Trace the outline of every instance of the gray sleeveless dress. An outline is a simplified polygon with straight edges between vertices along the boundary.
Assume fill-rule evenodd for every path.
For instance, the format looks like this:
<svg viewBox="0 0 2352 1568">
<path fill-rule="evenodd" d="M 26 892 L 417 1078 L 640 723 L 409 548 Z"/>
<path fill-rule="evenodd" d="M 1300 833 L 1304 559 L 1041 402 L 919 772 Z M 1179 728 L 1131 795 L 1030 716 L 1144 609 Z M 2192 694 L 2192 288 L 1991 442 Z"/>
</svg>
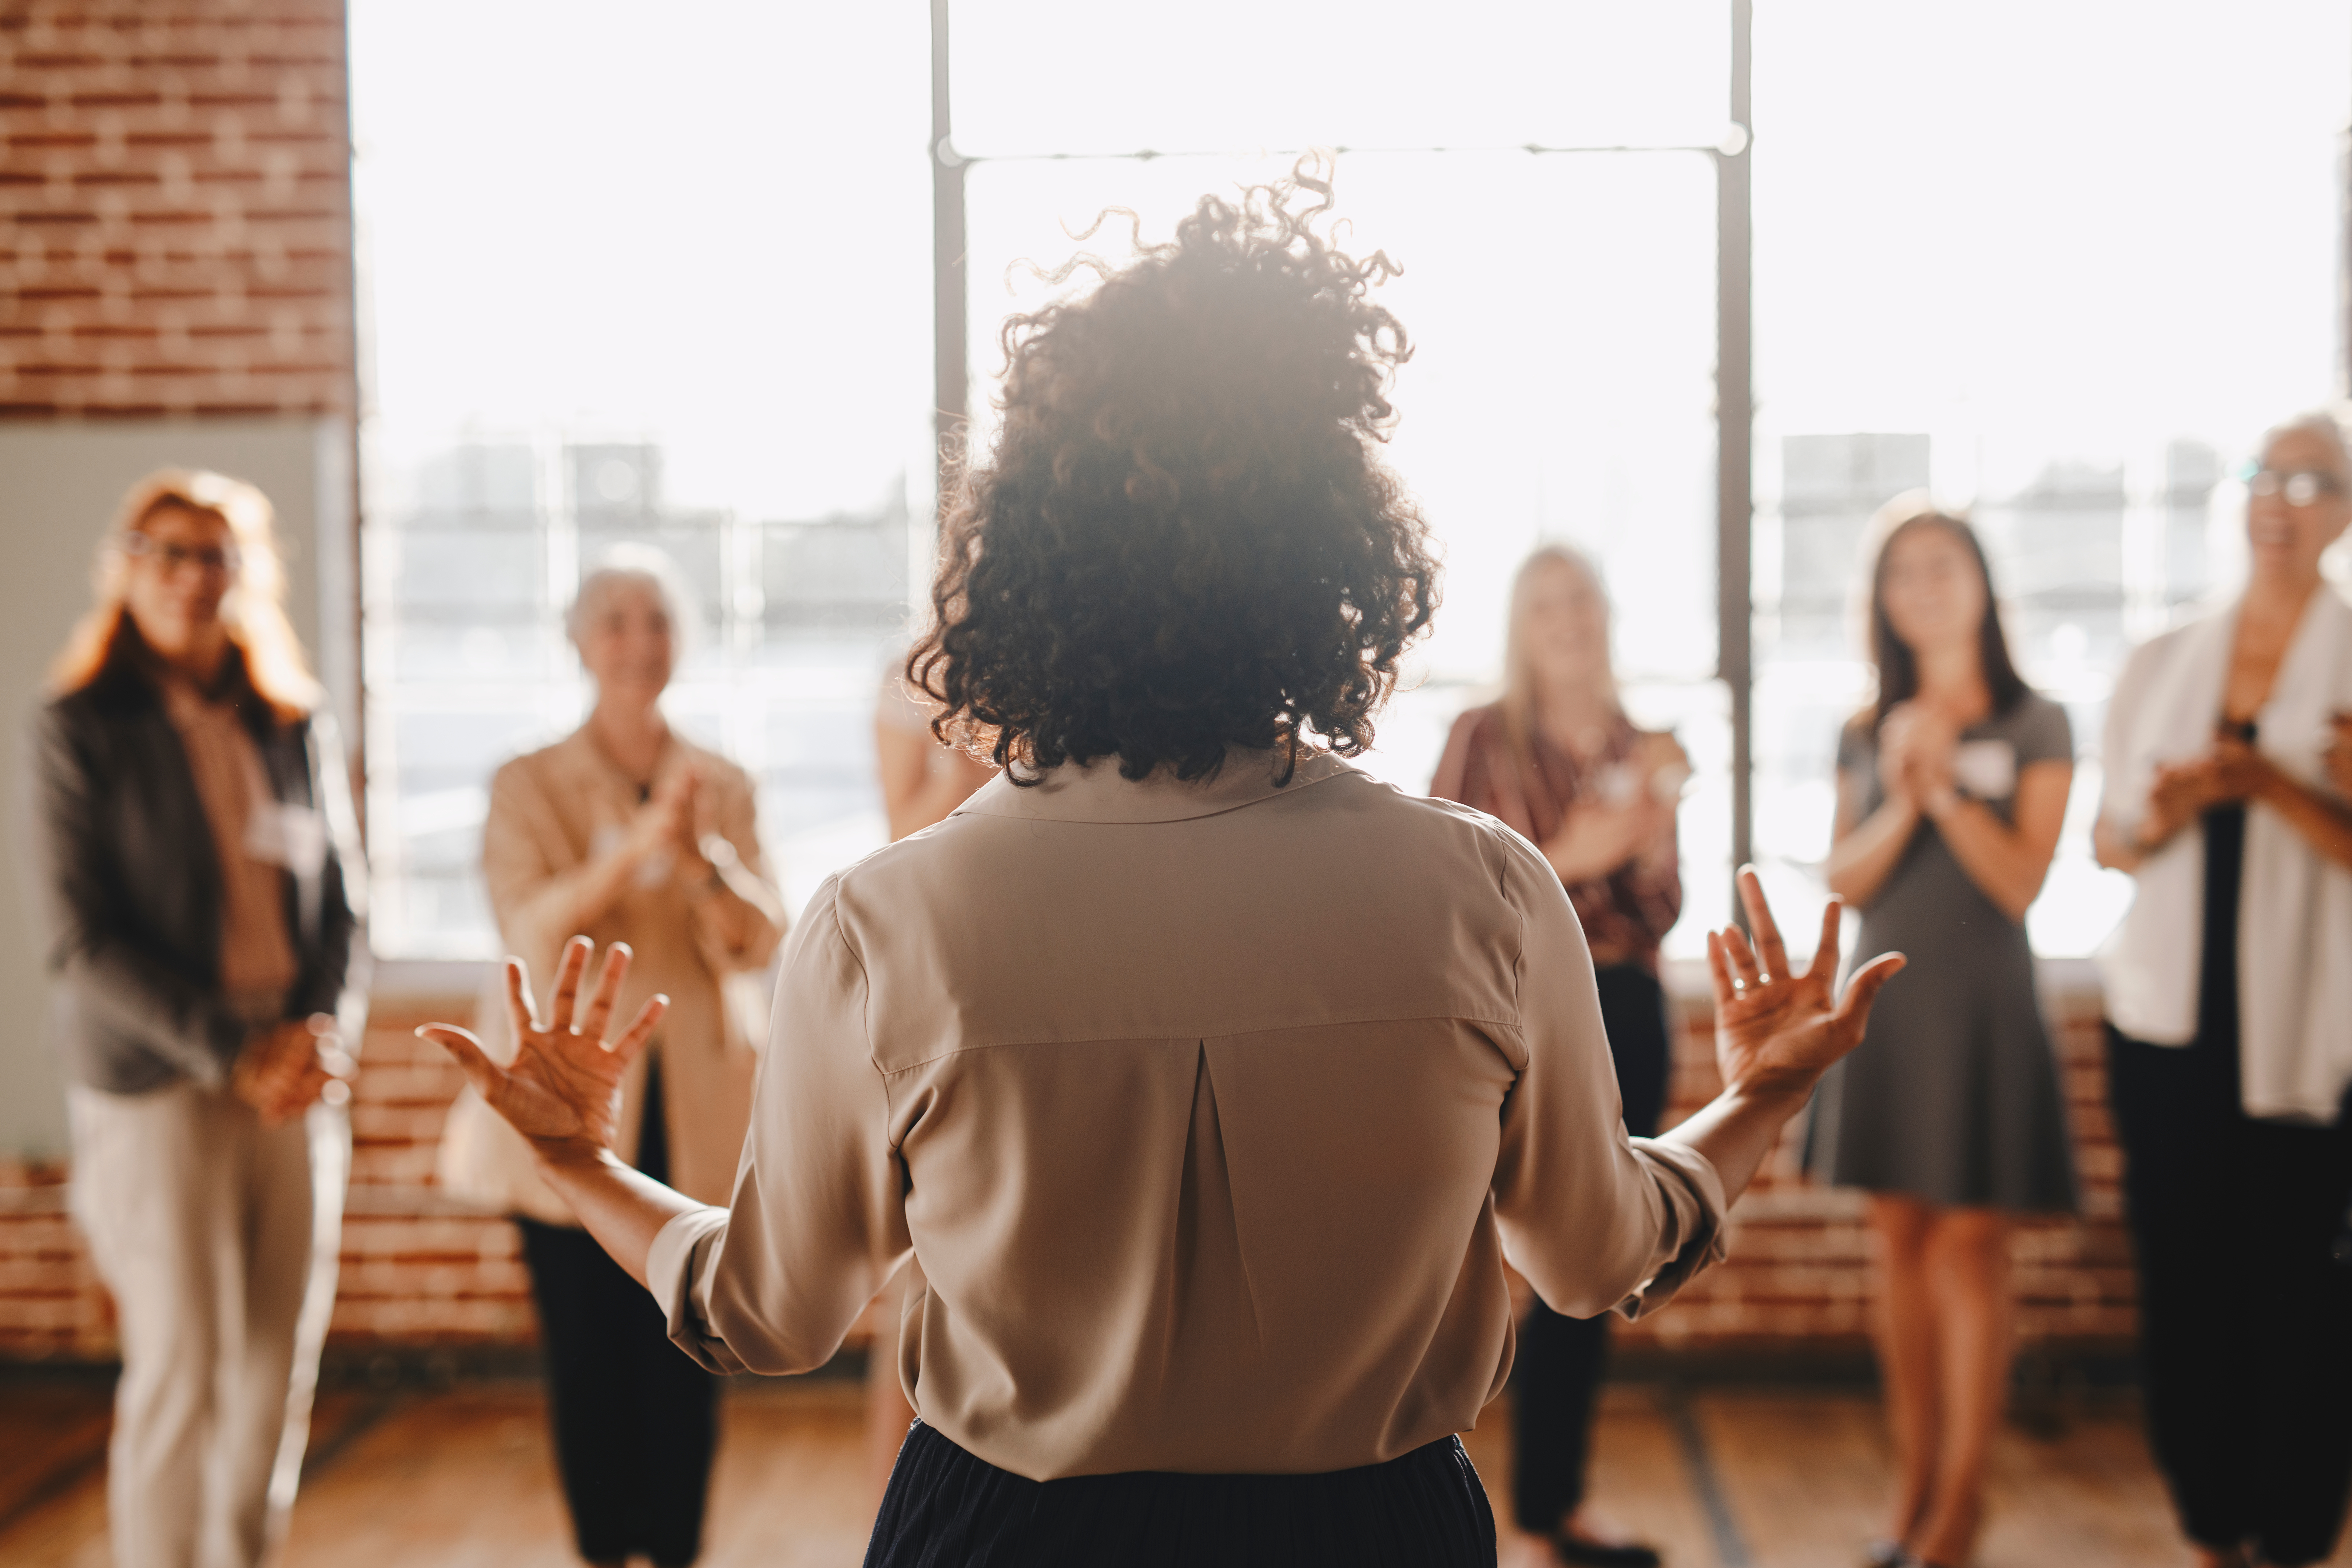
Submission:
<svg viewBox="0 0 2352 1568">
<path fill-rule="evenodd" d="M 1911 961 L 1881 992 L 1863 1043 L 1824 1078 L 1814 1103 L 1805 1156 L 1811 1174 L 1832 1184 L 1911 1196 L 1943 1205 L 2063 1213 L 2077 1207 L 2075 1175 L 2053 1051 L 2036 994 L 2034 963 L 2025 932 L 1969 881 L 1932 823 L 1924 822 L 1861 919 L 1853 965 L 1889 951 L 1904 951 Z M 2073 759 L 2070 726 L 2062 706 L 2032 694 L 1962 734 L 1958 787 L 2008 820 L 2013 811 L 2015 777 L 2032 762 Z M 1874 735 L 1859 724 L 1849 727 L 1840 745 L 1839 770 L 1865 779 L 1864 816 L 1882 804 Z"/>
</svg>

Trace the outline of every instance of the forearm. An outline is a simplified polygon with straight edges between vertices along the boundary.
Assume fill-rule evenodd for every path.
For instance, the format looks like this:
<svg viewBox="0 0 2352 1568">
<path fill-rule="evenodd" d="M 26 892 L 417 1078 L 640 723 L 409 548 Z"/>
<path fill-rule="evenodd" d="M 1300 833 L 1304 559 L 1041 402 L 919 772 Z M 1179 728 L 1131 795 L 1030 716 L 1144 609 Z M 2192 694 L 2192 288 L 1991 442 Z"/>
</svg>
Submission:
<svg viewBox="0 0 2352 1568">
<path fill-rule="evenodd" d="M 656 1237 L 673 1219 L 705 1207 L 625 1164 L 608 1151 L 541 1158 L 541 1175 L 601 1246 L 637 1283 L 647 1284 L 647 1261 Z"/>
<path fill-rule="evenodd" d="M 1712 1164 L 1722 1182 L 1727 1204 L 1735 1200 L 1747 1188 L 1777 1143 L 1788 1120 L 1803 1108 L 1811 1094 L 1814 1080 L 1778 1086 L 1733 1086 L 1659 1139 L 1694 1148 Z"/>
<path fill-rule="evenodd" d="M 515 934 L 511 940 L 523 940 L 521 934 L 530 931 L 556 943 L 595 924 L 619 902 L 636 870 L 637 859 L 627 848 L 619 846 L 574 868 L 544 877 L 500 913 L 500 928 Z M 499 884 L 494 876 L 492 883 L 494 893 Z"/>
<path fill-rule="evenodd" d="M 61 980 L 72 989 L 84 1016 L 102 1019 L 115 1034 L 131 1038 L 199 1083 L 216 1087 L 226 1082 L 250 1030 L 219 999 L 183 982 L 119 942 L 73 952 L 62 966 Z"/>
<path fill-rule="evenodd" d="M 2021 920 L 2045 882 L 2052 857 L 1979 802 L 1958 798 L 1935 818 L 1937 829 L 1962 871 L 1981 892 L 2013 920 Z"/>
<path fill-rule="evenodd" d="M 1825 878 L 1832 893 L 1853 905 L 1868 906 L 1909 845 L 1921 820 L 1917 808 L 1905 799 L 1894 799 L 1883 803 L 1876 811 L 1834 842 L 1825 866 Z"/>
<path fill-rule="evenodd" d="M 2352 869 L 2352 816 L 2343 805 L 2311 789 L 2286 775 L 2273 770 L 2254 798 L 2278 813 L 2321 857 L 2342 868 Z"/>
<path fill-rule="evenodd" d="M 2094 825 L 2093 837 L 2094 859 L 2102 868 L 2134 874 L 2150 853 L 2150 847 L 2142 844 L 2134 834 L 2117 826 L 2103 814 Z"/>
</svg>

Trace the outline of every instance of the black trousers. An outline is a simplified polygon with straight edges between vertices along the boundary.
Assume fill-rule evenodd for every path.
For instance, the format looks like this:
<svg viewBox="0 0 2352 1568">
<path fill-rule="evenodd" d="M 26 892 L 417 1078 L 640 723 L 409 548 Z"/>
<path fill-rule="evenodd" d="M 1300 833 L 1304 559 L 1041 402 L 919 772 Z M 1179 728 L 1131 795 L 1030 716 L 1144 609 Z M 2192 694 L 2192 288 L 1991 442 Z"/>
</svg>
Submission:
<svg viewBox="0 0 2352 1568">
<path fill-rule="evenodd" d="M 2108 1029 L 2111 1096 L 2126 1160 L 2125 1193 L 2140 1281 L 2140 1341 L 2149 1439 L 2190 1540 L 2219 1550 L 2253 1542 L 2264 1562 L 2292 1568 L 2327 1558 L 2342 1528 L 2352 1474 L 2352 1273 L 2331 1255 L 2352 1196 L 2352 1135 L 2344 1129 L 2253 1120 L 2242 1113 L 2235 1039 L 2201 1037 L 2189 1047 L 2156 1047 Z"/>
<path fill-rule="evenodd" d="M 1497 1538 L 1484 1489 L 1457 1437 L 1442 1439 L 1383 1464 L 1321 1474 L 1235 1475 L 1138 1472 L 1035 1481 L 996 1469 L 918 1420 L 901 1447 L 864 1562 L 866 1568 L 1494 1568 Z"/>
<path fill-rule="evenodd" d="M 689 1563 L 698 1556 L 717 1437 L 719 1381 L 670 1342 L 664 1312 L 646 1289 L 629 1277 L 584 1230 L 517 1218 L 540 1317 L 554 1448 L 581 1556 L 594 1563 L 643 1555 L 665 1568 Z M 638 1167 L 660 1180 L 667 1174 L 657 1061 L 650 1065 Z"/>
<path fill-rule="evenodd" d="M 1515 1394 L 1513 1509 L 1519 1529 L 1546 1536 L 1554 1534 L 1583 1498 L 1591 1421 L 1607 1357 L 1609 1313 L 1589 1319 L 1565 1318 L 1538 1300 L 1519 1326 L 1512 1383 Z M 1615 966 L 1597 971 L 1602 1016 L 1617 1072 L 1625 1124 L 1634 1136 L 1654 1135 L 1664 1107 L 1672 1056 L 1664 992 L 1653 973 L 1633 966 Z"/>
</svg>

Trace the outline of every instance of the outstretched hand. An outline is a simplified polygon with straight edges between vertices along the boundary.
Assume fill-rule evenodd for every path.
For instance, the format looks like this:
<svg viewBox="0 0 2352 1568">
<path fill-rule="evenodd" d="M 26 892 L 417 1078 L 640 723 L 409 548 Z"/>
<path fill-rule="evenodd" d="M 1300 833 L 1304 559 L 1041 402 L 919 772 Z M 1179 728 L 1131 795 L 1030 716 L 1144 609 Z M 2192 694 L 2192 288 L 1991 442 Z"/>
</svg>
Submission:
<svg viewBox="0 0 2352 1568">
<path fill-rule="evenodd" d="M 1808 1092 L 1821 1073 L 1859 1044 L 1876 993 L 1906 962 L 1902 954 L 1884 954 L 1856 971 L 1840 999 L 1835 989 L 1842 904 L 1833 899 L 1824 912 L 1820 938 L 1811 963 L 1802 976 L 1794 974 L 1755 869 L 1744 866 L 1738 877 L 1738 894 L 1756 936 L 1753 945 L 1736 926 L 1707 934 L 1708 957 L 1713 982 L 1718 1062 L 1727 1090 Z"/>
<path fill-rule="evenodd" d="M 667 995 L 649 997 L 617 1040 L 604 1039 L 617 995 L 632 956 L 628 946 L 616 942 L 608 948 L 585 1011 L 575 1016 L 578 993 L 594 944 L 586 936 L 573 936 L 560 957 L 548 1024 L 541 1026 L 531 1009 L 526 967 L 519 957 L 506 960 L 507 999 L 517 1051 L 512 1064 L 502 1067 L 491 1060 L 472 1032 L 452 1025 L 428 1023 L 415 1032 L 448 1049 L 485 1102 L 528 1139 L 543 1158 L 560 1163 L 603 1158 L 617 1136 L 619 1083 L 628 1065 L 642 1051 L 668 1007 Z"/>
</svg>

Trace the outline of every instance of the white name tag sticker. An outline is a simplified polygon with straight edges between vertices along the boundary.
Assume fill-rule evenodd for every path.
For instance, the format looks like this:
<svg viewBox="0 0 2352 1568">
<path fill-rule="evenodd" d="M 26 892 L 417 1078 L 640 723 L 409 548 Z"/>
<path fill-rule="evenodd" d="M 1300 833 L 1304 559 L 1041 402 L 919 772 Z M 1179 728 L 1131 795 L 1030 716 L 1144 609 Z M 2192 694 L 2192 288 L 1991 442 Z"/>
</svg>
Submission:
<svg viewBox="0 0 2352 1568">
<path fill-rule="evenodd" d="M 272 802 L 255 807 L 248 814 L 243 848 L 248 856 L 260 863 L 276 865 L 302 877 L 316 875 L 323 865 L 329 841 L 323 814 L 307 806 Z"/>
<path fill-rule="evenodd" d="M 2009 742 L 1993 738 L 1964 742 L 1956 748 L 1953 764 L 1954 783 L 1959 790 L 1979 800 L 2006 800 L 2014 793 L 2018 771 L 2015 747 Z"/>
</svg>

